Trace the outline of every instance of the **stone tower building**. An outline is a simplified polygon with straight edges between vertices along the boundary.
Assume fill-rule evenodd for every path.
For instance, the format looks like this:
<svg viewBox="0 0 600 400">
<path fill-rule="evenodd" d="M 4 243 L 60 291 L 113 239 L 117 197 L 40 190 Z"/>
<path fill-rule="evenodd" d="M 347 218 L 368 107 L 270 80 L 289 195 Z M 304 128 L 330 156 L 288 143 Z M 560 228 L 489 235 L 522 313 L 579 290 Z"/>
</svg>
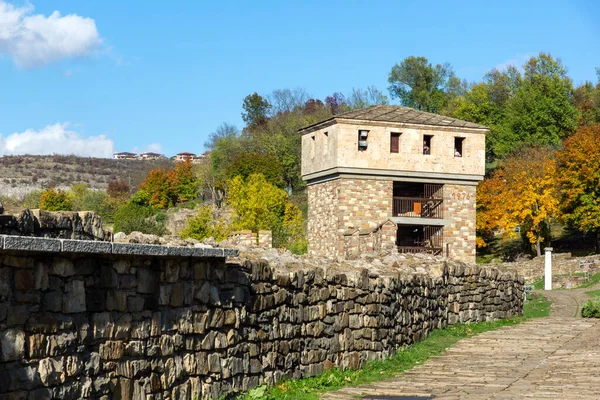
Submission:
<svg viewBox="0 0 600 400">
<path fill-rule="evenodd" d="M 365 251 L 385 249 L 407 253 L 428 252 L 470 262 L 475 262 L 475 195 L 478 182 L 483 179 L 485 167 L 485 134 L 490 130 L 485 126 L 399 106 L 375 106 L 365 109 L 340 114 L 302 129 L 302 175 L 308 186 L 308 253 L 315 256 L 353 258 Z"/>
</svg>

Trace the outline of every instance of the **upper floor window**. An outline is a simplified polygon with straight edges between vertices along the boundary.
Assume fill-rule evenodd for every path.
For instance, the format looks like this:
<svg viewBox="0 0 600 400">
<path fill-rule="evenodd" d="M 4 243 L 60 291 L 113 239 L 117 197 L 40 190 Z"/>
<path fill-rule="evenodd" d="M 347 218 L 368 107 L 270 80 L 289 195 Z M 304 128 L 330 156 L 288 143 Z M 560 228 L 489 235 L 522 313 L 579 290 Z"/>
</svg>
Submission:
<svg viewBox="0 0 600 400">
<path fill-rule="evenodd" d="M 324 132 L 324 142 L 323 146 L 324 146 L 323 150 L 323 154 L 326 155 L 328 154 L 328 145 L 329 147 L 328 138 L 328 132 Z"/>
<path fill-rule="evenodd" d="M 316 137 L 315 134 L 314 136 L 313 134 L 311 137 L 311 144 L 310 153 L 310 157 L 313 158 L 315 157 Z"/>
<path fill-rule="evenodd" d="M 424 135 L 423 138 L 424 138 L 423 143 L 423 154 L 429 155 L 430 153 L 431 155 L 431 146 L 433 135 Z"/>
<path fill-rule="evenodd" d="M 454 157 L 463 157 L 464 153 L 464 146 L 463 146 L 465 138 L 459 137 L 455 137 L 454 140 Z"/>
<path fill-rule="evenodd" d="M 369 131 L 367 130 L 359 130 L 358 133 L 358 149 L 359 151 L 363 151 L 367 149 L 367 142 Z"/>
<path fill-rule="evenodd" d="M 402 134 L 394 132 L 390 132 L 390 153 L 399 153 L 400 135 Z"/>
</svg>

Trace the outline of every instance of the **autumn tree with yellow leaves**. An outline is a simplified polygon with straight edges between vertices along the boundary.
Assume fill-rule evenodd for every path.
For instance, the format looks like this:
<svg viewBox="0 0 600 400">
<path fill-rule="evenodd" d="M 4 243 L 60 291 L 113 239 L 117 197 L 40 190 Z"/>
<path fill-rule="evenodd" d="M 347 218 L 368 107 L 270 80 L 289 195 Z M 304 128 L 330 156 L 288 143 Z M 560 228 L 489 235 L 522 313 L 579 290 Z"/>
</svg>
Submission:
<svg viewBox="0 0 600 400">
<path fill-rule="evenodd" d="M 504 159 L 499 168 L 494 171 L 491 176 L 479 185 L 477 195 L 477 247 L 484 247 L 496 231 L 501 231 L 504 237 L 512 237 L 516 236 L 515 228 L 520 227 L 522 234 L 534 248 L 538 256 L 541 256 L 541 245 L 550 241 L 549 221 L 560 216 L 558 187 L 556 180 L 557 173 L 556 152 L 548 148 L 527 148 Z"/>
<path fill-rule="evenodd" d="M 565 221 L 583 232 L 596 234 L 596 250 L 600 252 L 600 124 L 593 124 L 589 126 L 580 127 L 578 131 L 564 142 L 564 149 L 559 158 L 559 170 L 558 179 L 560 184 L 561 198 L 561 204 Z"/>
</svg>

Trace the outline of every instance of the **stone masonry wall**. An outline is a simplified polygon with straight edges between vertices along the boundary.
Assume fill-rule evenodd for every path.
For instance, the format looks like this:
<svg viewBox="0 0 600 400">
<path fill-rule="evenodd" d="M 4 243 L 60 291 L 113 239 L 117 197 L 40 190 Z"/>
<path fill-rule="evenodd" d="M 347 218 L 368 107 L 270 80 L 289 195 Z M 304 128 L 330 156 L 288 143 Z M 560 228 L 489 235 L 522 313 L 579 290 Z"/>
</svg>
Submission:
<svg viewBox="0 0 600 400">
<path fill-rule="evenodd" d="M 307 228 L 308 250 L 308 254 L 312 256 L 319 256 L 333 258 L 339 256 L 338 213 L 339 179 L 326 182 L 307 186 L 308 208 L 308 224 Z"/>
<path fill-rule="evenodd" d="M 331 181 L 308 186 L 308 232 L 309 254 L 333 258 L 344 256 L 347 250 L 344 237 L 348 230 L 357 229 L 374 229 L 388 219 L 392 212 L 392 181 L 388 181 L 342 178 Z"/>
<path fill-rule="evenodd" d="M 443 208 L 444 218 L 453 220 L 450 226 L 445 226 L 443 231 L 444 241 L 444 247 L 448 242 L 450 252 L 449 256 L 453 259 L 474 263 L 476 259 L 476 186 L 445 184 L 443 190 L 444 201 Z M 445 254 L 446 248 L 443 249 Z"/>
<path fill-rule="evenodd" d="M 161 250 L 161 246 L 113 244 L 111 253 L 90 254 L 83 251 L 87 243 L 61 242 L 63 251 L 51 251 L 54 241 L 46 242 L 34 252 L 20 249 L 5 237 L 4 250 L 0 251 L 0 399 L 189 399 L 217 398 L 222 394 L 245 390 L 262 383 L 272 384 L 284 377 L 297 378 L 314 375 L 333 367 L 358 368 L 368 360 L 384 358 L 402 346 L 424 338 L 434 329 L 458 322 L 473 322 L 508 317 L 522 313 L 523 280 L 513 273 L 455 263 L 446 264 L 441 276 L 411 275 L 376 276 L 366 270 L 325 276 L 323 270 L 274 270 L 264 261 L 241 260 L 225 263 L 223 249 L 209 249 L 206 256 L 168 256 L 179 249 Z"/>
</svg>

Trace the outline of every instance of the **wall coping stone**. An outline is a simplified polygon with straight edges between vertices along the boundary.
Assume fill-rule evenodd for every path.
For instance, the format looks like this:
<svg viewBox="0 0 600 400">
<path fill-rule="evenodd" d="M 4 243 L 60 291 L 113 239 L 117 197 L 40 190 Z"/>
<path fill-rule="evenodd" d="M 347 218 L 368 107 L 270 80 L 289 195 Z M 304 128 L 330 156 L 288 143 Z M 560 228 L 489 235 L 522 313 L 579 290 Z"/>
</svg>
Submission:
<svg viewBox="0 0 600 400">
<path fill-rule="evenodd" d="M 240 254 L 237 249 L 225 248 L 213 248 L 157 245 L 145 244 L 135 244 L 119 243 L 85 240 L 61 239 L 20 236 L 0 235 L 0 250 L 66 253 L 110 254 L 169 257 L 188 257 L 201 258 L 212 257 L 216 258 L 231 257 L 236 257 Z"/>
</svg>

